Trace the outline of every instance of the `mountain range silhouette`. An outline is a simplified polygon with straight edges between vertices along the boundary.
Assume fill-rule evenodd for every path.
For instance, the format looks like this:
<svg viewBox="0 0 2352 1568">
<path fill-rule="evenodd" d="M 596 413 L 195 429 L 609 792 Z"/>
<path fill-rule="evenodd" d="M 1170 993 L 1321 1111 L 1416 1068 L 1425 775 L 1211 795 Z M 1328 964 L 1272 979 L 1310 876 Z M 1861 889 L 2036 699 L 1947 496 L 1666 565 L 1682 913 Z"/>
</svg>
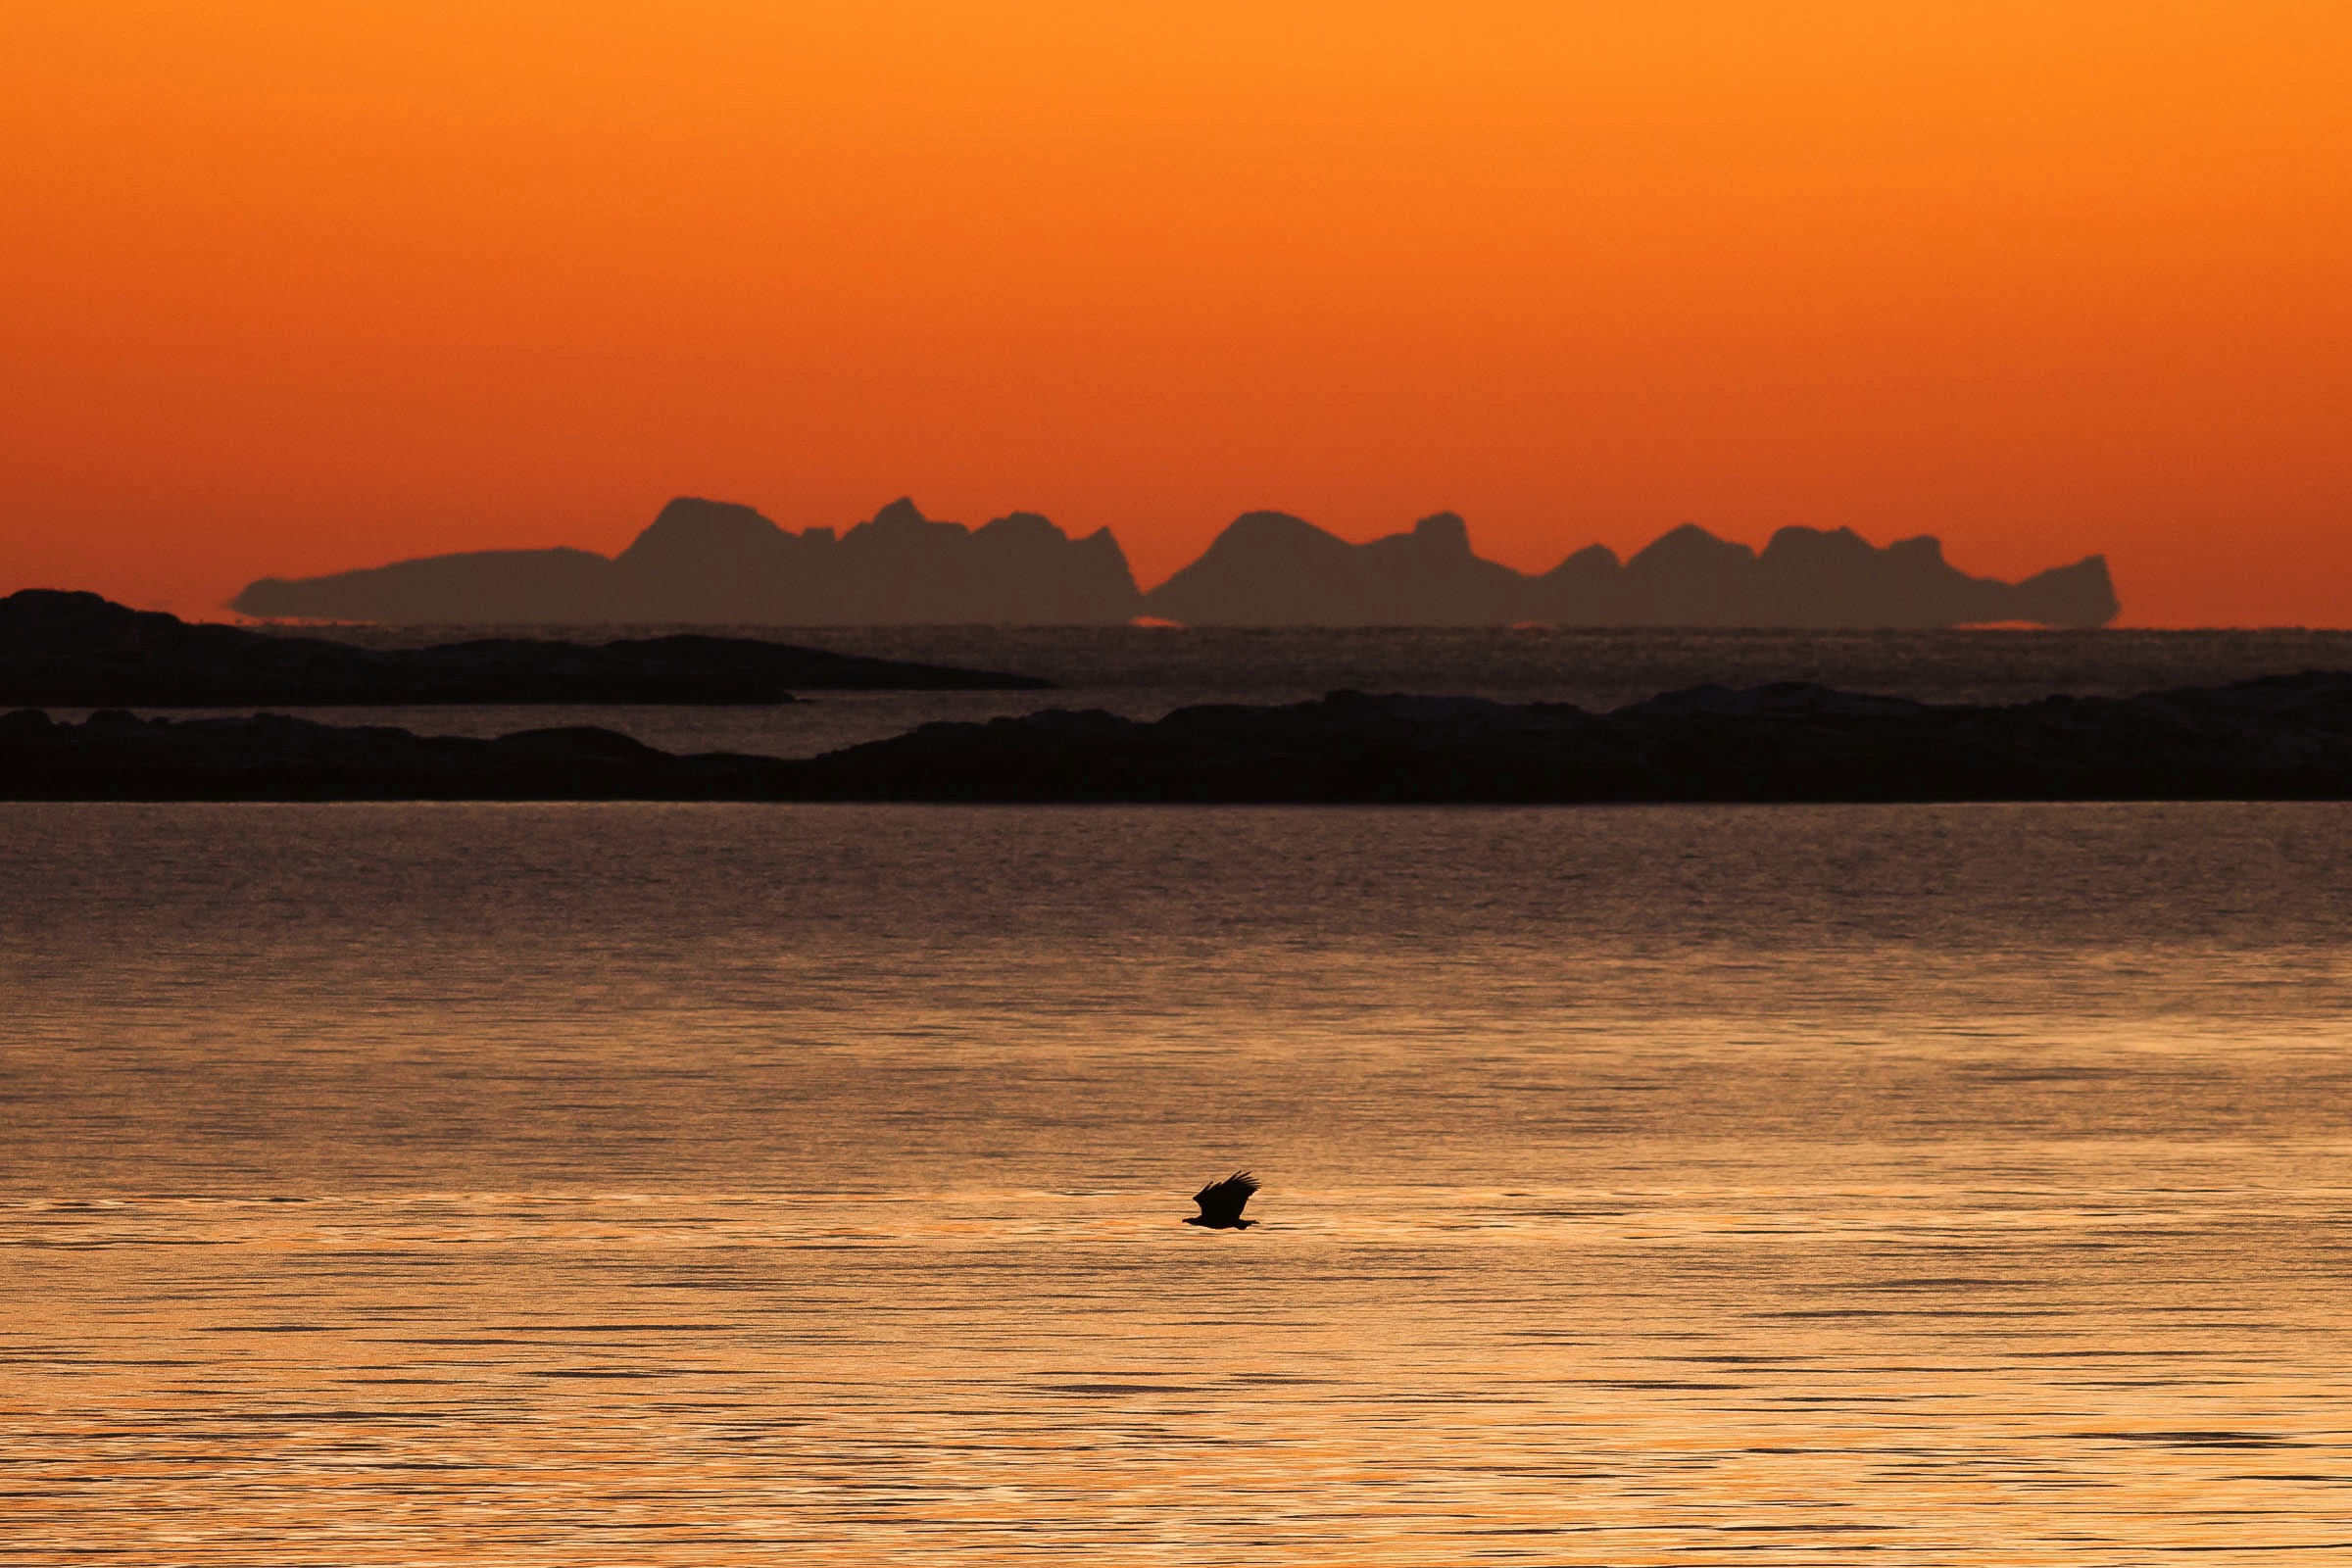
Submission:
<svg viewBox="0 0 2352 1568">
<path fill-rule="evenodd" d="M 1533 576 L 1475 555 L 1462 517 L 1442 512 L 1397 534 L 1354 545 L 1287 513 L 1250 512 L 1226 527 L 1200 558 L 1149 592 L 1139 590 L 1120 546 L 1106 527 L 1074 539 L 1040 514 L 1016 512 L 976 528 L 928 518 L 905 498 L 842 534 L 826 526 L 789 532 L 747 506 L 679 497 L 615 559 L 574 549 L 456 553 L 306 579 L 261 578 L 230 604 L 251 616 L 409 624 L 1120 624 L 1144 615 L 1198 625 L 1489 625 L 1511 624 L 1914 628 L 2013 621 L 2069 627 L 2103 626 L 2120 609 L 2103 555 L 2012 582 L 1967 575 L 1945 562 L 1939 541 L 1927 535 L 1877 548 L 1849 529 L 1782 528 L 1760 553 L 1688 523 L 1625 560 L 1597 544 L 1574 553 L 1550 571 Z"/>
</svg>

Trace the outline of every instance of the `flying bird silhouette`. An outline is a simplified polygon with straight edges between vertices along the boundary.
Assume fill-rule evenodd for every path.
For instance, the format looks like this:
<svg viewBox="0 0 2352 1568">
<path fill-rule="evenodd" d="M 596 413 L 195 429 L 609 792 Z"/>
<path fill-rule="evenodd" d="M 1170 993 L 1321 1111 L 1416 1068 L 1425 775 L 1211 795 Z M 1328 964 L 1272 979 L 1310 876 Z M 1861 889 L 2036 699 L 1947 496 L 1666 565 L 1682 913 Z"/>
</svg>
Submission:
<svg viewBox="0 0 2352 1568">
<path fill-rule="evenodd" d="M 1194 1198 L 1201 1212 L 1184 1219 L 1184 1224 L 1215 1229 L 1246 1229 L 1257 1222 L 1241 1217 L 1242 1211 L 1251 1195 L 1258 1191 L 1260 1184 L 1251 1173 L 1245 1171 L 1203 1187 Z"/>
</svg>

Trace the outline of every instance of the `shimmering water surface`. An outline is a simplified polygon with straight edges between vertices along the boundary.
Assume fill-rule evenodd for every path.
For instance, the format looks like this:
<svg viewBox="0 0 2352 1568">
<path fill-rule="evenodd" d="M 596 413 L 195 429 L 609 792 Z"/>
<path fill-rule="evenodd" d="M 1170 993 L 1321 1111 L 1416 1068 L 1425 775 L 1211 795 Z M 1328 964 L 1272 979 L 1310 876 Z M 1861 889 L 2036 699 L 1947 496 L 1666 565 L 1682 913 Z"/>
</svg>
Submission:
<svg viewBox="0 0 2352 1568">
<path fill-rule="evenodd" d="M 2352 812 L 2341 805 L 1494 811 L 672 807 L 0 807 L 0 1561 L 203 1564 L 2317 1562 L 2352 1558 Z M 1247 1164 L 1267 1182 L 1242 1236 L 1182 1227 L 1195 1186 Z"/>
</svg>

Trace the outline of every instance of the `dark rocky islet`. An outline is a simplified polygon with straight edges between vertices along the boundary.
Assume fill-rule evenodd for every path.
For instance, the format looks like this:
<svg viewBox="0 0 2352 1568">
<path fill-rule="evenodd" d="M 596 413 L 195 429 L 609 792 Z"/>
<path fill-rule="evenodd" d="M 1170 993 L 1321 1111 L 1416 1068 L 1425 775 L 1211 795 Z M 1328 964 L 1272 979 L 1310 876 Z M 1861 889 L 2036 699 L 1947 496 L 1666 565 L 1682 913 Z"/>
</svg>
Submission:
<svg viewBox="0 0 2352 1568">
<path fill-rule="evenodd" d="M 494 739 L 418 735 L 393 726 L 329 724 L 277 714 L 172 719 L 103 710 L 78 723 L 56 723 L 38 709 L 0 713 L 0 799 L 80 801 L 635 800 L 739 800 L 783 798 L 791 764 L 768 759 L 725 756 L 678 757 L 600 726 L 571 726 L 525 731 Z"/>
<path fill-rule="evenodd" d="M 1339 693 L 1291 706 L 1197 706 L 1146 722 L 1098 711 L 1054 710 L 979 723 L 929 723 L 905 735 L 802 760 L 725 755 L 672 756 L 610 731 L 582 728 L 528 731 L 494 741 L 418 736 L 398 728 L 334 726 L 280 716 L 165 720 L 103 712 L 75 725 L 28 710 L 0 717 L 0 798 L 87 800 L 572 799 L 1056 803 L 1462 804 L 2241 799 L 2352 799 L 2352 673 L 2311 673 L 2117 698 L 2055 697 L 2007 706 L 1935 705 L 1797 684 L 1683 690 L 1602 714 L 1560 704 Z"/>
<path fill-rule="evenodd" d="M 684 634 L 593 644 L 523 638 L 478 639 L 421 648 L 373 649 L 318 637 L 257 631 L 128 609 L 89 593 L 26 589 L 0 600 L 0 704 L 67 708 L 195 708 L 502 704 L 776 704 L 815 690 L 1039 690 L 1053 682 L 1022 675 L 855 656 L 751 638 Z"/>
</svg>

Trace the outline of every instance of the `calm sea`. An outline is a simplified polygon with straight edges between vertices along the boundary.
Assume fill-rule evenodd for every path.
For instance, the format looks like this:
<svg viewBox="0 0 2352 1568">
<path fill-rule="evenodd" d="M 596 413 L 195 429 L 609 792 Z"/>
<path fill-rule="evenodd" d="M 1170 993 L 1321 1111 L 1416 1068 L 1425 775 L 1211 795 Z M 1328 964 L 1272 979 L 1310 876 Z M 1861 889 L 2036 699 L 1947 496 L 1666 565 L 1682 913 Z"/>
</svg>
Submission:
<svg viewBox="0 0 2352 1568">
<path fill-rule="evenodd" d="M 2310 1563 L 2352 1558 L 2352 807 L 2263 805 L 1489 810 L 628 807 L 0 807 L 0 1559 L 12 1564 L 1977 1564 Z M 1246 1235 L 1185 1228 L 1193 1189 L 1243 1166 L 1265 1180 Z"/>
</svg>

